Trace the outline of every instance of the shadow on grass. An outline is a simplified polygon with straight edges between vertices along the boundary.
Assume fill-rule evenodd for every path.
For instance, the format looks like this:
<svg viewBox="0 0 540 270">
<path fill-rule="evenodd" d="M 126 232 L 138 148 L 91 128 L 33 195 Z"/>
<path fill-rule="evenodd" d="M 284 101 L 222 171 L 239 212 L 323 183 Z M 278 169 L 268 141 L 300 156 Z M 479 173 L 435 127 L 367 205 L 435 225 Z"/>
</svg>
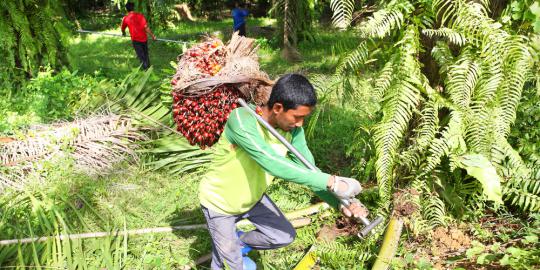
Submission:
<svg viewBox="0 0 540 270">
<path fill-rule="evenodd" d="M 174 231 L 173 233 L 177 238 L 182 239 L 191 238 L 195 237 L 195 239 L 191 242 L 188 253 L 189 258 L 189 263 L 191 264 L 211 252 L 211 239 L 207 229 L 201 229 L 185 231 Z M 193 209 L 177 209 L 169 218 L 170 227 L 192 224 L 207 224 L 199 205 Z M 201 265 L 204 266 L 209 267 L 211 261 L 207 261 Z"/>
</svg>

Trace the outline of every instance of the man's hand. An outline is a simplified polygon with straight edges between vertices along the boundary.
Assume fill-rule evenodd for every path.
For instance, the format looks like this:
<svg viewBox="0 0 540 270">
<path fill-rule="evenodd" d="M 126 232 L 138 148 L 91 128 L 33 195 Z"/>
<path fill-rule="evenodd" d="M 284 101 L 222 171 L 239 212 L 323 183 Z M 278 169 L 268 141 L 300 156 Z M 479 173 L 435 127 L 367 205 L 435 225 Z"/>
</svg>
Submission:
<svg viewBox="0 0 540 270">
<path fill-rule="evenodd" d="M 337 176 L 331 176 L 327 184 L 327 188 L 335 194 L 338 198 L 343 199 L 347 199 L 354 198 L 362 189 L 360 184 L 357 180 L 350 178 L 343 177 Z"/>
<path fill-rule="evenodd" d="M 152 38 L 155 42 L 156 40 L 157 39 L 155 35 L 152 35 Z"/>
<path fill-rule="evenodd" d="M 356 199 L 351 199 L 349 200 L 350 204 L 347 208 L 343 205 L 340 206 L 341 212 L 347 217 L 353 217 L 357 218 L 362 217 L 366 217 L 370 213 L 369 212 L 366 207 L 362 204 Z"/>
</svg>

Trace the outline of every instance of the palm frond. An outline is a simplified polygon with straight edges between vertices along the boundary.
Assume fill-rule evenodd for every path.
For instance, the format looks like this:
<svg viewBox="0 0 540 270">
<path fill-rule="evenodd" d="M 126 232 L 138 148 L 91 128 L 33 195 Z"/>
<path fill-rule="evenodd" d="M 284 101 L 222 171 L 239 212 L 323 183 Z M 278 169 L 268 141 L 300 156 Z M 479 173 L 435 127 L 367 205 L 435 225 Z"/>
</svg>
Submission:
<svg viewBox="0 0 540 270">
<path fill-rule="evenodd" d="M 336 74 L 342 75 L 346 72 L 358 72 L 368 58 L 369 52 L 367 47 L 366 42 L 361 42 L 358 47 L 346 56 L 336 68 Z"/>
<path fill-rule="evenodd" d="M 174 133 L 167 133 L 169 134 L 164 134 L 158 139 L 143 143 L 144 148 L 139 151 L 141 153 L 150 154 L 152 158 L 145 164 L 156 170 L 164 170 L 172 174 L 178 174 L 204 167 L 211 159 L 213 154 L 212 149 L 202 150 L 199 147 L 190 145 L 184 138 Z"/>
<path fill-rule="evenodd" d="M 379 191 L 382 202 L 389 203 L 393 185 L 394 177 L 393 169 L 396 163 L 395 159 L 398 148 L 402 143 L 403 137 L 411 119 L 415 109 L 419 104 L 422 85 L 420 81 L 420 67 L 415 56 L 419 48 L 416 38 L 418 34 L 417 30 L 413 27 L 409 27 L 401 43 L 402 45 L 401 58 L 399 62 L 399 67 L 396 68 L 401 76 L 395 76 L 393 84 L 388 91 L 386 100 L 383 109 L 383 118 L 380 123 L 375 126 L 373 139 L 376 147 L 376 159 L 377 177 L 380 189 Z"/>
<path fill-rule="evenodd" d="M 108 173 L 112 169 L 113 165 L 125 160 L 137 160 L 138 157 L 134 151 L 137 146 L 135 142 L 145 140 L 146 136 L 136 128 L 128 117 L 111 114 L 107 114 L 76 120 L 72 122 L 40 126 L 28 132 L 28 136 L 24 139 L 2 144 L 0 148 L 0 161 L 3 166 L 15 167 L 5 172 L 4 179 L 22 178 L 18 176 L 26 175 L 30 170 L 31 164 L 44 161 L 59 156 L 69 156 L 74 159 L 76 168 L 90 174 L 100 175 Z"/>
<path fill-rule="evenodd" d="M 343 29 L 349 27 L 351 23 L 354 9 L 354 0 L 331 0 L 330 5 L 333 12 L 332 22 L 335 27 Z"/>
<path fill-rule="evenodd" d="M 452 29 L 443 27 L 444 28 L 434 29 L 426 29 L 422 30 L 422 33 L 431 38 L 436 37 L 440 37 L 446 39 L 452 43 L 456 45 L 461 46 L 465 45 L 467 41 L 465 37 L 463 35 L 456 31 Z"/>
<path fill-rule="evenodd" d="M 359 25 L 358 29 L 363 36 L 367 38 L 383 38 L 387 36 L 395 29 L 400 29 L 404 22 L 404 13 L 400 10 L 390 10 L 388 11 L 383 9 L 374 13 L 368 20 L 364 22 Z"/>
</svg>

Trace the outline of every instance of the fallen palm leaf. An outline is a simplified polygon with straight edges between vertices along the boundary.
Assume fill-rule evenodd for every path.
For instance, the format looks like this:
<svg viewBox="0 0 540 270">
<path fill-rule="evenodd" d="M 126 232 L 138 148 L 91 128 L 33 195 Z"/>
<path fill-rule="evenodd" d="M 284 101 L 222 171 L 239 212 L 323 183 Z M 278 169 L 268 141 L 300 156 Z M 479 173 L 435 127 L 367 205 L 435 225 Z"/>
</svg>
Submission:
<svg viewBox="0 0 540 270">
<path fill-rule="evenodd" d="M 138 160 L 135 149 L 139 146 L 133 142 L 145 140 L 146 136 L 139 128 L 133 125 L 129 117 L 110 113 L 108 114 L 95 116 L 70 122 L 39 126 L 26 132 L 26 137 L 20 140 L 13 141 L 0 145 L 0 164 L 6 168 L 0 173 L 0 189 L 7 187 L 19 189 L 23 187 L 26 176 L 38 170 L 39 166 L 34 165 L 52 158 L 69 156 L 73 158 L 77 169 L 92 175 L 101 175 L 111 170 L 114 164 L 126 160 Z"/>
</svg>

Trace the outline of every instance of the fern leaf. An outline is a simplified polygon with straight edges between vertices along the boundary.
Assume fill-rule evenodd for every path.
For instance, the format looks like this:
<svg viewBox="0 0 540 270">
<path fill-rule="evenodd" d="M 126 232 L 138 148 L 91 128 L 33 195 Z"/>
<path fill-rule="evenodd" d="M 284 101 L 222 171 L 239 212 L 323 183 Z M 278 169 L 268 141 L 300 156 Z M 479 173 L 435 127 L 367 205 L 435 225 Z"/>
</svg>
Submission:
<svg viewBox="0 0 540 270">
<path fill-rule="evenodd" d="M 439 72 L 440 75 L 443 80 L 445 79 L 449 66 L 454 62 L 454 58 L 452 54 L 448 45 L 444 42 L 438 41 L 431 51 L 431 53 L 433 57 L 439 66 L 440 67 Z"/>
<path fill-rule="evenodd" d="M 374 86 L 375 98 L 377 100 L 379 100 L 383 98 L 390 87 L 393 79 L 394 71 L 394 62 L 392 58 L 391 60 L 386 63 L 385 64 L 381 71 L 380 71 L 378 76 L 374 82 Z"/>
<path fill-rule="evenodd" d="M 466 44 L 466 39 L 463 35 L 456 31 L 452 29 L 443 27 L 444 28 L 434 29 L 426 29 L 422 30 L 422 33 L 431 38 L 434 37 L 439 37 L 444 38 L 450 41 L 450 42 L 459 46 L 462 46 Z"/>
<path fill-rule="evenodd" d="M 355 72 L 360 69 L 368 58 L 368 50 L 365 42 L 361 42 L 355 50 L 348 54 L 345 58 L 338 66 L 335 73 L 341 75 L 348 71 Z"/>
<path fill-rule="evenodd" d="M 428 194 L 425 198 L 422 199 L 422 211 L 423 217 L 427 220 L 431 227 L 446 226 L 447 222 L 446 208 L 444 202 L 436 195 L 432 194 Z"/>
<path fill-rule="evenodd" d="M 358 28 L 360 32 L 364 37 L 369 38 L 383 38 L 389 35 L 392 30 L 401 28 L 404 22 L 404 14 L 399 10 L 395 10 L 387 11 L 383 9 L 374 13 L 367 21 L 362 23 Z"/>
<path fill-rule="evenodd" d="M 343 29 L 349 27 L 351 22 L 354 9 L 354 0 L 331 0 L 330 5 L 333 12 L 332 22 L 335 27 Z"/>
<path fill-rule="evenodd" d="M 449 67 L 446 87 L 446 91 L 449 93 L 451 101 L 458 106 L 458 108 L 464 111 L 468 108 L 471 101 L 471 97 L 480 76 L 480 65 L 475 60 L 471 58 L 470 54 L 466 53 L 466 54 L 461 55 L 456 64 Z"/>
</svg>

